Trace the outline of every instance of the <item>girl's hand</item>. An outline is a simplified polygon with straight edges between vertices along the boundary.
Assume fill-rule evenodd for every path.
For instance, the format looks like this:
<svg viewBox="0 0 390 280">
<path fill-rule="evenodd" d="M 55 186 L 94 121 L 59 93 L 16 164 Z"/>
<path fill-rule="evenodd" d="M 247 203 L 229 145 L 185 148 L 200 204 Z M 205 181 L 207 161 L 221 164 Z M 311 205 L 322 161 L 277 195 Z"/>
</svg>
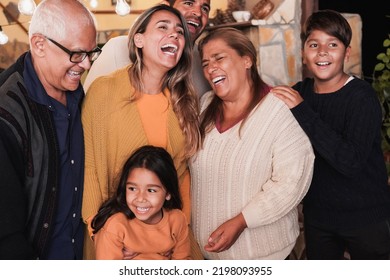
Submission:
<svg viewBox="0 0 390 280">
<path fill-rule="evenodd" d="M 271 89 L 272 93 L 281 100 L 287 105 L 289 109 L 291 109 L 295 107 L 303 101 L 303 100 L 300 94 L 295 90 L 290 87 L 286 86 L 276 86 Z"/>
<path fill-rule="evenodd" d="M 211 252 L 221 252 L 226 250 L 230 248 L 235 242 L 247 226 L 244 218 L 241 213 L 233 218 L 227 221 L 218 227 L 209 237 L 208 244 L 204 246 L 204 250 Z"/>
<path fill-rule="evenodd" d="M 128 248 L 124 248 L 122 249 L 123 255 L 123 260 L 131 260 L 137 256 L 140 254 L 136 252 L 133 252 L 127 249 Z"/>
</svg>

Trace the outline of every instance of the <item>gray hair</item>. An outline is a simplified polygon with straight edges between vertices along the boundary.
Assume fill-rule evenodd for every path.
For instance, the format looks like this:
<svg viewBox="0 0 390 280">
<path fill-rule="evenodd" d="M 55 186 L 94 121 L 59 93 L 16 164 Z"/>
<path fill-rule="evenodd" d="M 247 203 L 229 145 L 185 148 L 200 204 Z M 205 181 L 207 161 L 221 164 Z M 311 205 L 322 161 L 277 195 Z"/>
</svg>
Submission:
<svg viewBox="0 0 390 280">
<path fill-rule="evenodd" d="M 97 27 L 95 16 L 91 12 L 80 0 L 44 0 L 38 4 L 31 19 L 31 22 L 29 28 L 29 39 L 35 34 L 41 34 L 57 40 L 62 40 L 71 35 L 72 28 L 81 28 L 91 26 Z M 79 14 L 73 14 L 76 9 Z"/>
</svg>

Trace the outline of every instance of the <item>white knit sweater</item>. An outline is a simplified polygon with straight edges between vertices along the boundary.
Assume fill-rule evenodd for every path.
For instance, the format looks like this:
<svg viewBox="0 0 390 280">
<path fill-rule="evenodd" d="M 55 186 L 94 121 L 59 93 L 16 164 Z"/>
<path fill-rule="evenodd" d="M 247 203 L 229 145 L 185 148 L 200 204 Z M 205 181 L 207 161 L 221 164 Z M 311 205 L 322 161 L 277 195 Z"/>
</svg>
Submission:
<svg viewBox="0 0 390 280">
<path fill-rule="evenodd" d="M 269 93 L 249 116 L 239 134 L 240 123 L 221 134 L 216 128 L 209 132 L 205 138 L 204 147 L 190 160 L 192 209 L 192 227 L 205 257 L 209 259 L 283 259 L 287 257 L 294 245 L 299 232 L 297 206 L 306 193 L 311 181 L 313 170 L 314 154 L 309 140 L 285 104 Z M 212 232 L 220 225 L 241 212 L 248 226 L 230 249 L 220 253 L 208 253 L 203 248 Z M 202 98 L 202 111 L 211 100 L 213 93 L 209 92 Z"/>
</svg>

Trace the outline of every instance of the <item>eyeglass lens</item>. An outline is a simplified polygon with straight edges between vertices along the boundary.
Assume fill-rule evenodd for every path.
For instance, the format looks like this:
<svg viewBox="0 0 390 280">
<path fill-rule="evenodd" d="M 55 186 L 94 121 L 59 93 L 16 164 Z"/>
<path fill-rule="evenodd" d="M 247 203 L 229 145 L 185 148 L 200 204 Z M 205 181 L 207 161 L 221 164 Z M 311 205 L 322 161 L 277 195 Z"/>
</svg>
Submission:
<svg viewBox="0 0 390 280">
<path fill-rule="evenodd" d="M 88 55 L 89 60 L 92 62 L 96 60 L 100 54 L 101 53 L 100 49 L 98 49 L 92 52 L 74 52 L 72 53 L 70 58 L 71 62 L 75 63 L 79 63 L 82 62 Z"/>
</svg>

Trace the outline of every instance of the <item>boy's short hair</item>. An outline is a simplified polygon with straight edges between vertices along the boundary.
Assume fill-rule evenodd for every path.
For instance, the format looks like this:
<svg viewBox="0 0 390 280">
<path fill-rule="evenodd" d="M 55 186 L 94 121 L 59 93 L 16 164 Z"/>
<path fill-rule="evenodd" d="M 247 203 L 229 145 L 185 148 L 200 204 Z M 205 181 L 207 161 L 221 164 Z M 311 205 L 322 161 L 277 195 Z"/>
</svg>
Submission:
<svg viewBox="0 0 390 280">
<path fill-rule="evenodd" d="M 301 36 L 302 44 L 304 44 L 311 33 L 315 30 L 319 30 L 337 38 L 339 40 L 347 47 L 349 46 L 351 41 L 352 35 L 352 30 L 347 20 L 339 12 L 332 10 L 326 9 L 315 12 L 309 16 L 304 24 L 302 29 Z"/>
</svg>

